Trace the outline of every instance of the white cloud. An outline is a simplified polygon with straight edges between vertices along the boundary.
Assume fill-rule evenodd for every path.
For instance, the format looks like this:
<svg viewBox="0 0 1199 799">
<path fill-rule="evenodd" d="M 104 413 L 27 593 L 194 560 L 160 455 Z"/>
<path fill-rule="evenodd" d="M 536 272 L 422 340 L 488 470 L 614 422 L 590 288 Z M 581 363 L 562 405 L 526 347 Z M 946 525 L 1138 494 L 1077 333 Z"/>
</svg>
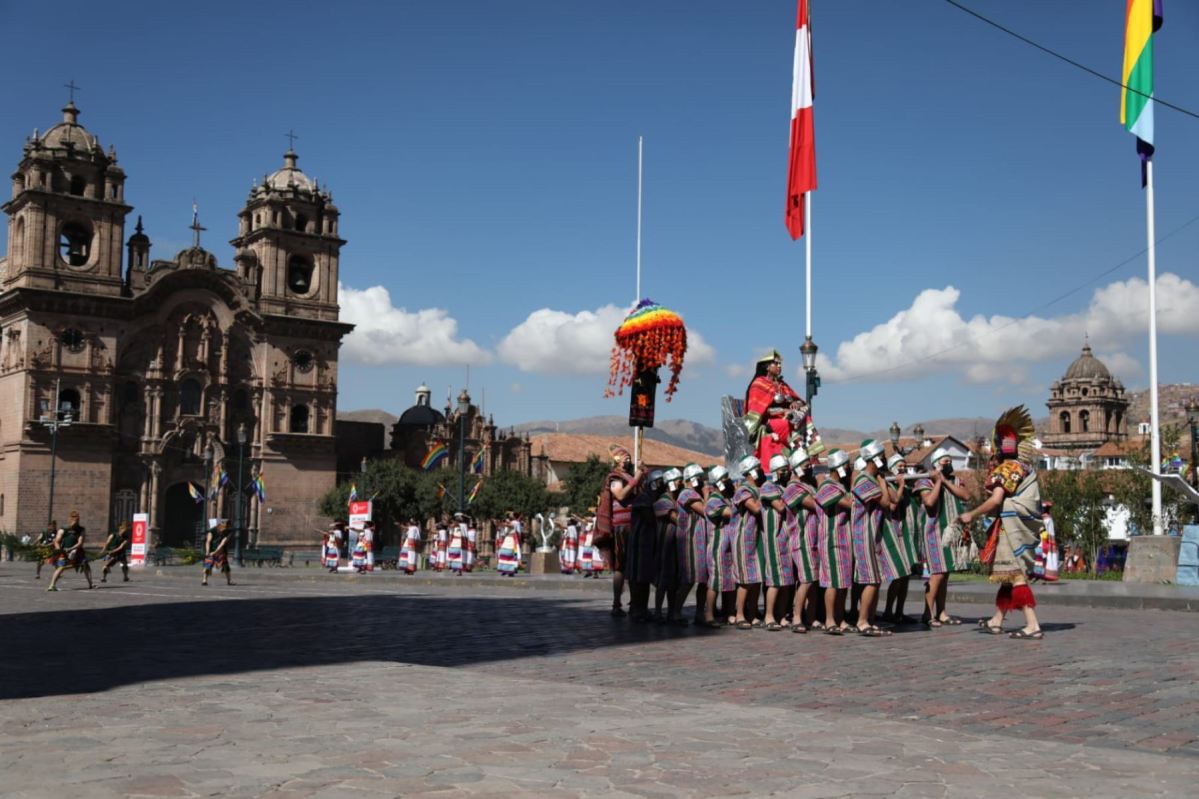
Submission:
<svg viewBox="0 0 1199 799">
<path fill-rule="evenodd" d="M 966 319 L 955 308 L 962 292 L 952 286 L 921 291 L 910 307 L 837 347 L 835 357 L 819 356 L 820 373 L 833 381 L 861 379 L 892 380 L 914 379 L 936 372 L 961 372 L 966 381 L 978 383 L 1001 381 L 1022 383 L 1026 377 L 1019 363 L 1049 360 L 1076 353 L 1086 334 L 1094 345 L 1116 350 L 1108 364 L 1118 374 L 1134 374 L 1135 361 L 1118 349 L 1147 330 L 1147 282 L 1139 278 L 1114 282 L 1095 291 L 1087 308 L 1080 313 L 1046 318 L 1031 316 L 1019 318 L 979 315 Z M 1163 334 L 1199 334 L 1199 286 L 1169 272 L 1158 277 L 1158 331 Z"/>
<path fill-rule="evenodd" d="M 344 340 L 341 353 L 349 359 L 367 364 L 462 365 L 481 365 L 491 361 L 491 354 L 470 340 L 459 338 L 458 323 L 446 310 L 437 308 L 423 309 L 412 312 L 393 306 L 389 291 L 381 285 L 359 290 L 339 283 L 339 299 L 342 320 L 355 324 L 355 328 Z"/>
<path fill-rule="evenodd" d="M 526 319 L 511 330 L 498 345 L 497 351 L 501 360 L 516 366 L 523 371 L 556 374 L 604 374 L 609 368 L 614 333 L 626 316 L 628 310 L 609 304 L 593 311 L 585 310 L 574 314 L 546 308 L 533 311 Z M 687 365 L 700 365 L 715 362 L 715 351 L 698 332 L 688 329 L 688 348 L 685 361 Z"/>
<path fill-rule="evenodd" d="M 730 363 L 723 367 L 726 376 L 730 378 L 743 378 L 748 377 L 751 373 L 750 367 L 746 365 L 737 363 Z"/>
</svg>

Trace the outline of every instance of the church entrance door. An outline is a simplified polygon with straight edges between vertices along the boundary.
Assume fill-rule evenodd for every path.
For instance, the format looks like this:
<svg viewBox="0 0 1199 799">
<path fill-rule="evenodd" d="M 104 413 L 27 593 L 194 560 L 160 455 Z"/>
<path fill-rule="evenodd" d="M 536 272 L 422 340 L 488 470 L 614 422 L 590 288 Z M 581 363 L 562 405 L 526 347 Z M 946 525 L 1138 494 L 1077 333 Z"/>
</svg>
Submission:
<svg viewBox="0 0 1199 799">
<path fill-rule="evenodd" d="M 195 501 L 188 490 L 188 483 L 184 481 L 170 486 L 165 493 L 165 507 L 161 535 L 162 544 L 169 547 L 202 547 L 206 520 L 202 519 L 203 504 Z"/>
</svg>

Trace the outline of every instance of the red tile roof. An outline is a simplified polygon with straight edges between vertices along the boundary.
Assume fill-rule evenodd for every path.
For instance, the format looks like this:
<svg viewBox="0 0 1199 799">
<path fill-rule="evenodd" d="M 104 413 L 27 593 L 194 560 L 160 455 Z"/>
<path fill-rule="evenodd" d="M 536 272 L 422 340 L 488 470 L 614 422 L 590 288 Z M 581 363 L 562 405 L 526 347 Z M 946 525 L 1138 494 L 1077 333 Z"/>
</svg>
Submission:
<svg viewBox="0 0 1199 799">
<path fill-rule="evenodd" d="M 628 436 L 620 437 L 582 434 L 549 433 L 534 435 L 531 439 L 531 452 L 536 456 L 544 453 L 551 461 L 571 463 L 582 463 L 594 454 L 606 463 L 609 458 L 608 446 L 615 443 L 632 451 L 632 435 Z M 723 456 L 693 451 L 647 439 L 643 443 L 643 461 L 650 467 L 679 467 L 694 462 L 706 467 L 723 461 Z"/>
</svg>

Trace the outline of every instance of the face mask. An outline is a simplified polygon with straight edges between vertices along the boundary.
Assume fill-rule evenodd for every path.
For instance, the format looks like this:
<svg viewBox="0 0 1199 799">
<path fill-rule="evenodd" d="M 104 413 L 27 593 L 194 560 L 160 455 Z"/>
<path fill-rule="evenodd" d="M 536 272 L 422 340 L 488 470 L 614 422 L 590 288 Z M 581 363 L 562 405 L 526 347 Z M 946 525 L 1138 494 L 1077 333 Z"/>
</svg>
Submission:
<svg viewBox="0 0 1199 799">
<path fill-rule="evenodd" d="M 846 476 L 846 472 L 845 467 L 838 467 L 835 471 L 835 473 L 839 478 L 844 479 Z"/>
<path fill-rule="evenodd" d="M 943 465 L 941 470 L 944 475 L 949 475 L 953 474 L 954 470 L 952 463 L 948 463 Z"/>
<path fill-rule="evenodd" d="M 885 468 L 885 464 L 880 457 L 873 457 L 872 461 L 876 467 L 881 470 Z"/>
</svg>

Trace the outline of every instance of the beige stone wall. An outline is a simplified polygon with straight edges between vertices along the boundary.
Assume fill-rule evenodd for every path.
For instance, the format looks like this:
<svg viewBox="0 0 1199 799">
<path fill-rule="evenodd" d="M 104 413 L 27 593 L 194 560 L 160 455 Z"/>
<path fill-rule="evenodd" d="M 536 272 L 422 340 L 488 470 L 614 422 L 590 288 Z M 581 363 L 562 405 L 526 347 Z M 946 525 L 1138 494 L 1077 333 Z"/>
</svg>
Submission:
<svg viewBox="0 0 1199 799">
<path fill-rule="evenodd" d="M 285 460 L 267 460 L 264 466 L 263 474 L 266 485 L 266 498 L 259 511 L 259 529 L 258 542 L 263 545 L 303 548 L 315 546 L 320 537 L 316 530 L 325 529 L 332 520 L 319 514 L 317 505 L 324 493 L 334 486 L 336 476 L 334 455 L 314 455 L 296 454 Z"/>
<path fill-rule="evenodd" d="M 78 510 L 85 527 L 97 536 L 107 534 L 109 525 L 111 478 L 111 457 L 108 451 L 69 440 L 65 434 L 60 440 L 56 464 L 56 478 L 53 516 L 61 526 L 71 510 Z M 49 498 L 50 452 L 46 450 L 28 450 L 21 455 L 18 482 L 20 501 L 17 512 L 16 527 L 18 532 L 29 532 L 41 529 L 46 523 Z"/>
</svg>

